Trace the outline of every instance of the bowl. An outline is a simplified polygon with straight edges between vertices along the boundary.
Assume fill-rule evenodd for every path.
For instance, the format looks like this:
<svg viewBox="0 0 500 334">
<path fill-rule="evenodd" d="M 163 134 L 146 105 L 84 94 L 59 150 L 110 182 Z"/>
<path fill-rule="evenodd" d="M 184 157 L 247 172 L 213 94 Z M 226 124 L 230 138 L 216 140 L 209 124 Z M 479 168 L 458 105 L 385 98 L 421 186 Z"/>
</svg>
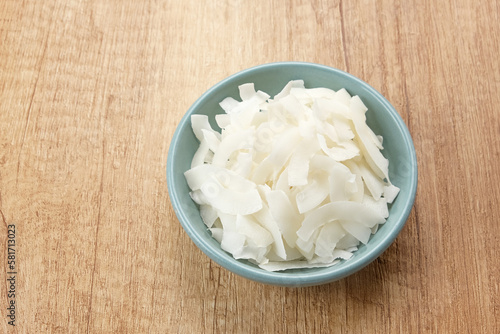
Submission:
<svg viewBox="0 0 500 334">
<path fill-rule="evenodd" d="M 262 283 L 281 286 L 312 286 L 339 280 L 360 270 L 381 255 L 393 242 L 405 224 L 413 205 L 417 187 L 417 169 L 416 154 L 410 134 L 404 122 L 392 105 L 378 92 L 366 83 L 350 74 L 337 69 L 313 63 L 293 62 L 280 62 L 260 65 L 239 72 L 219 82 L 203 94 L 189 109 L 181 120 L 175 132 L 170 145 L 167 164 L 167 179 L 168 189 L 173 208 L 183 228 L 195 244 L 209 257 L 221 266 L 240 276 Z M 223 112 L 219 105 L 220 101 L 229 96 L 239 100 L 238 86 L 245 83 L 254 83 L 256 89 L 261 90 L 272 96 L 278 93 L 287 82 L 297 79 L 304 80 L 306 88 L 325 87 L 335 90 L 344 88 L 352 95 L 358 95 L 368 108 L 367 115 L 367 123 L 377 135 L 383 135 L 384 141 L 383 155 L 389 160 L 389 175 L 393 183 L 401 189 L 399 195 L 390 206 L 388 219 L 370 239 L 366 245 L 361 245 L 350 259 L 326 268 L 295 269 L 278 272 L 269 272 L 245 260 L 236 260 L 228 253 L 221 249 L 220 244 L 215 240 L 201 219 L 197 205 L 192 201 L 189 195 L 190 190 L 184 177 L 184 172 L 190 168 L 191 161 L 199 143 L 193 133 L 189 117 L 194 114 L 207 114 L 214 129 L 219 129 L 214 119 L 215 115 Z"/>
</svg>

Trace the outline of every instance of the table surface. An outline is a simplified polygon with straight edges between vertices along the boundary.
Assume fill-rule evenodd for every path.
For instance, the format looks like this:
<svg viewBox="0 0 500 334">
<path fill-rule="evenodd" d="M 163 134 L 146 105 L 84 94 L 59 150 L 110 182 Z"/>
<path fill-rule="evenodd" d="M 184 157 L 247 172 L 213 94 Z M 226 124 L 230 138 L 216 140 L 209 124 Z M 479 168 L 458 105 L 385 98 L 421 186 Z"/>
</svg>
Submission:
<svg viewBox="0 0 500 334">
<path fill-rule="evenodd" d="M 0 214 L 0 290 L 0 332 L 37 333 L 392 333 L 500 333 L 500 206 L 500 110 L 500 9 L 498 1 L 242 1 L 104 1 L 18 1 L 0 1 Z M 353 276 L 327 285 L 305 288 L 286 288 L 263 285 L 241 278 L 221 268 L 196 248 L 179 224 L 169 200 L 165 172 L 168 151 L 173 132 L 186 110 L 209 87 L 231 74 L 262 63 L 293 60 L 319 63 L 345 70 L 369 83 L 389 99 L 403 118 L 413 137 L 418 159 L 419 183 L 415 205 L 401 234 L 380 258 Z M 8 323 L 10 302 L 15 301 L 15 328 Z M 16 240 L 10 252 L 7 240 Z M 14 259 L 14 276 L 8 261 Z"/>
</svg>

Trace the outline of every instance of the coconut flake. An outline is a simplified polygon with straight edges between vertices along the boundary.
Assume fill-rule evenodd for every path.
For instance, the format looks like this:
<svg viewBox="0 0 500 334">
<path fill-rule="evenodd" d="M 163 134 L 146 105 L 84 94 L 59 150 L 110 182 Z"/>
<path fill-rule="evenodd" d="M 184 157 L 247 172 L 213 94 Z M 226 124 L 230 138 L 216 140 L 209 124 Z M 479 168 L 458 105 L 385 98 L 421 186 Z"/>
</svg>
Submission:
<svg viewBox="0 0 500 334">
<path fill-rule="evenodd" d="M 287 254 L 283 240 L 281 232 L 278 225 L 276 221 L 271 214 L 267 205 L 264 204 L 262 209 L 252 215 L 260 224 L 262 226 L 267 229 L 271 235 L 274 241 L 273 248 L 274 253 L 282 260 L 287 260 Z"/>
<path fill-rule="evenodd" d="M 323 174 L 319 174 L 314 177 L 310 179 L 312 180 L 296 195 L 296 203 L 300 214 L 305 213 L 314 209 L 319 206 L 330 193 L 329 184 L 327 175 Z"/>
<path fill-rule="evenodd" d="M 353 221 L 340 221 L 341 226 L 349 233 L 365 245 L 368 241 L 371 234 L 371 228 L 363 225 L 361 223 Z"/>
<path fill-rule="evenodd" d="M 302 186 L 307 185 L 308 181 L 309 168 L 309 164 L 311 159 L 316 153 L 320 149 L 317 141 L 310 139 L 308 140 L 303 140 L 296 148 L 291 157 L 289 164 L 287 168 L 288 172 L 288 186 Z"/>
<path fill-rule="evenodd" d="M 295 210 L 286 194 L 282 191 L 278 190 L 267 192 L 266 199 L 268 203 L 271 214 L 278 225 L 281 233 L 289 246 L 294 247 L 297 239 L 297 235 L 296 233 L 300 226 L 301 222 L 301 218 L 299 214 L 295 212 Z"/>
<path fill-rule="evenodd" d="M 364 224 L 370 227 L 385 222 L 385 219 L 377 212 L 371 208 L 359 203 L 347 201 L 339 201 L 326 204 L 306 215 L 301 227 L 297 232 L 297 235 L 304 240 L 308 240 L 314 231 L 328 222 L 337 220 L 350 221 Z"/>
<path fill-rule="evenodd" d="M 241 85 L 238 87 L 240 95 L 240 96 L 243 101 L 251 99 L 256 93 L 254 86 L 254 83 L 248 83 Z"/>
<path fill-rule="evenodd" d="M 275 271 L 299 268 L 325 267 L 351 258 L 360 243 L 366 244 L 389 215 L 388 203 L 392 203 L 400 190 L 390 182 L 388 175 L 388 160 L 381 154 L 383 138 L 375 134 L 366 124 L 366 107 L 358 96 L 352 97 L 344 88 L 336 91 L 326 88 L 305 88 L 302 79 L 289 82 L 271 101 L 268 94 L 256 90 L 253 83 L 238 86 L 241 102 L 229 96 L 219 103 L 225 113 L 214 116 L 221 133 L 213 130 L 206 115 L 192 115 L 191 120 L 193 131 L 200 144 L 185 175 L 193 201 L 199 205 L 202 220 L 223 249 L 238 259 L 246 259 L 266 270 Z"/>
<path fill-rule="evenodd" d="M 196 137 L 199 141 L 203 141 L 204 137 L 202 130 L 204 129 L 208 131 L 212 132 L 218 137 L 220 137 L 220 133 L 219 133 L 212 129 L 212 128 L 209 122 L 208 116 L 196 114 L 191 116 L 191 122 L 193 131 Z"/>
<path fill-rule="evenodd" d="M 224 111 L 228 114 L 230 114 L 234 108 L 235 108 L 241 103 L 231 97 L 228 97 L 219 103 L 219 104 Z M 228 120 L 231 118 L 227 117 Z M 223 128 L 223 126 L 220 127 Z M 217 120 L 217 115 L 216 118 Z"/>
<path fill-rule="evenodd" d="M 286 84 L 282 91 L 274 97 L 274 100 L 278 101 L 280 99 L 289 95 L 292 88 L 305 88 L 304 85 L 304 81 L 302 80 L 293 80 Z"/>
<path fill-rule="evenodd" d="M 356 178 L 346 166 L 342 164 L 338 163 L 331 169 L 330 174 L 328 178 L 330 202 L 341 201 L 347 201 L 357 191 L 358 187 L 356 183 Z"/>
<path fill-rule="evenodd" d="M 253 141 L 254 129 L 250 128 L 244 131 L 234 133 L 225 137 L 220 143 L 218 149 L 214 154 L 212 164 L 221 166 L 225 166 L 230 157 L 235 151 L 245 149 L 249 149 L 253 147 Z"/>
<path fill-rule="evenodd" d="M 383 191 L 384 197 L 388 203 L 392 203 L 398 194 L 400 190 L 401 189 L 391 184 L 389 185 L 384 187 L 384 193 Z"/>
<path fill-rule="evenodd" d="M 325 137 L 321 134 L 318 133 L 317 136 L 318 142 L 323 152 L 329 156 L 336 161 L 343 161 L 351 159 L 358 156 L 359 152 L 354 149 L 347 149 L 343 147 L 337 147 L 333 146 L 328 148 Z"/>
<path fill-rule="evenodd" d="M 203 204 L 201 205 L 200 206 L 200 215 L 202 219 L 207 227 L 211 228 L 218 217 L 218 213 L 217 212 L 212 206 L 204 204 Z"/>
<path fill-rule="evenodd" d="M 350 109 L 352 114 L 352 118 L 359 141 L 360 147 L 364 154 L 366 160 L 376 175 L 382 179 L 389 180 L 388 171 L 388 161 L 382 154 L 378 148 L 377 145 L 378 140 L 370 133 L 372 133 L 366 123 L 366 115 L 365 117 L 366 108 L 358 96 L 354 96 L 351 100 Z"/>
<path fill-rule="evenodd" d="M 204 164 L 208 155 L 210 148 L 209 150 L 209 145 L 205 139 L 201 139 L 200 145 L 194 155 L 191 164 L 191 168 L 193 168 Z"/>
</svg>

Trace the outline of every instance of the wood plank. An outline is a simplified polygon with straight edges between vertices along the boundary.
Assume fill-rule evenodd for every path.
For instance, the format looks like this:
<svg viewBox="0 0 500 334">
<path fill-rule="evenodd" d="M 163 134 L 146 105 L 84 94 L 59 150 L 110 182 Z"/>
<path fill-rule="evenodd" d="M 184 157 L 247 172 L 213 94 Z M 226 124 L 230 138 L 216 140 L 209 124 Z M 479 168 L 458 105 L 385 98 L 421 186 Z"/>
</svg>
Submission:
<svg viewBox="0 0 500 334">
<path fill-rule="evenodd" d="M 0 219 L 0 244 L 7 245 L 9 224 L 16 225 L 16 328 L 7 324 L 8 293 L 0 294 L 1 333 L 200 333 L 247 333 L 470 332 L 495 333 L 500 331 L 500 268 L 496 255 L 500 250 L 499 202 L 500 194 L 500 64 L 497 59 L 500 46 L 499 4 L 495 1 L 439 3 L 431 1 L 240 1 L 101 1 L 9 1 L 0 2 Z M 415 206 L 406 225 L 397 240 L 379 259 L 351 277 L 323 286 L 296 289 L 267 286 L 238 277 L 209 260 L 187 237 L 170 206 L 165 175 L 166 158 L 174 130 L 186 110 L 205 90 L 232 73 L 263 63 L 294 60 L 320 63 L 348 71 L 367 82 L 387 97 L 404 119 L 412 133 L 418 157 L 419 185 Z M 0 289 L 8 292 L 8 251 L 4 245 L 0 250 Z"/>
</svg>

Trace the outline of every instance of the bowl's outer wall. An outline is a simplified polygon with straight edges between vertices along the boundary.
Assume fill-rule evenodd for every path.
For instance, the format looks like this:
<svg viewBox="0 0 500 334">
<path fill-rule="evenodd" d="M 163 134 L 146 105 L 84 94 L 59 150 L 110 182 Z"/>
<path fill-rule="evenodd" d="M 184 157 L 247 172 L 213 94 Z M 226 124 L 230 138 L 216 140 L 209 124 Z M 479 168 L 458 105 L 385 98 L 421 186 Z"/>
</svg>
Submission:
<svg viewBox="0 0 500 334">
<path fill-rule="evenodd" d="M 379 256 L 393 241 L 403 227 L 409 215 L 415 198 L 417 183 L 417 164 L 414 146 L 407 128 L 400 116 L 386 99 L 369 85 L 345 72 L 321 65 L 309 63 L 284 62 L 261 65 L 238 73 L 222 81 L 211 88 L 194 103 L 181 121 L 175 133 L 170 146 L 167 167 L 167 182 L 173 207 L 183 227 L 196 245 L 212 259 L 221 265 L 241 276 L 264 283 L 287 286 L 301 286 L 322 284 L 340 279 L 361 269 Z M 238 85 L 251 82 L 255 84 L 255 88 L 274 96 L 291 80 L 304 80 L 306 88 L 325 87 L 335 90 L 344 88 L 352 95 L 358 95 L 367 107 L 367 123 L 377 135 L 383 135 L 384 156 L 389 159 L 389 175 L 393 184 L 401 188 L 399 195 L 389 209 L 390 215 L 387 221 L 371 239 L 367 245 L 361 245 L 353 258 L 328 268 L 299 269 L 282 272 L 267 272 L 246 261 L 236 260 L 220 248 L 220 244 L 213 238 L 201 219 L 196 205 L 189 196 L 189 189 L 183 174 L 190 166 L 192 158 L 199 144 L 192 131 L 190 120 L 190 114 L 207 114 L 213 127 L 218 129 L 214 119 L 215 115 L 223 112 L 219 105 L 220 101 L 229 96 L 239 100 Z"/>
</svg>

